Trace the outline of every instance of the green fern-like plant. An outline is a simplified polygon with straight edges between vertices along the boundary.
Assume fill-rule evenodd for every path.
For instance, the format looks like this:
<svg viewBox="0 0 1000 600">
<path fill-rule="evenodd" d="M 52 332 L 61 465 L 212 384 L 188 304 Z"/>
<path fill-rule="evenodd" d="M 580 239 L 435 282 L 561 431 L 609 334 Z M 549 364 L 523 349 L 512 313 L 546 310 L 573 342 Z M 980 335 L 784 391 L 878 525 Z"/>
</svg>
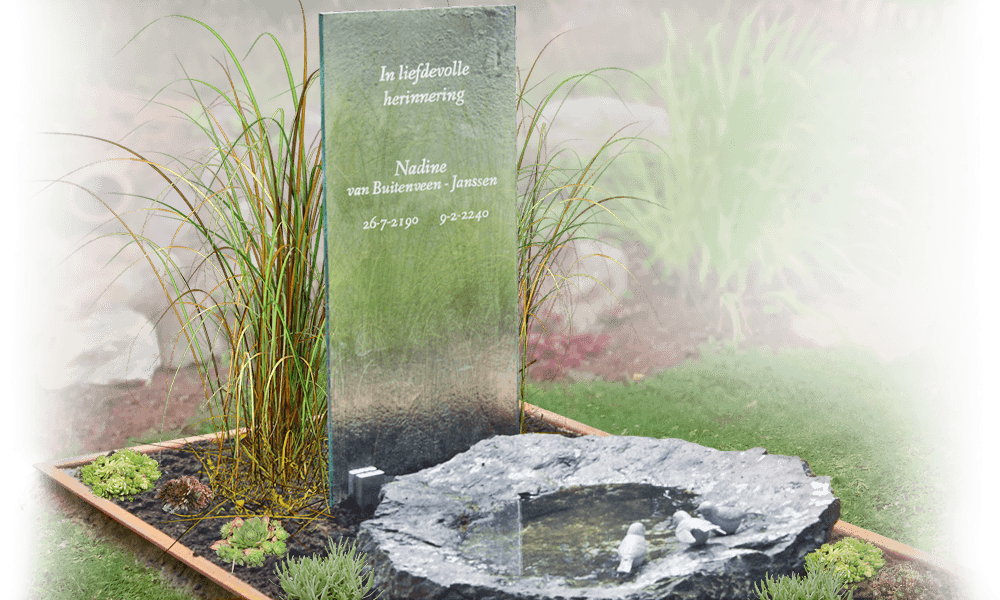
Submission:
<svg viewBox="0 0 1000 600">
<path fill-rule="evenodd" d="M 843 600 L 841 595 L 844 584 L 843 577 L 832 569 L 820 568 L 814 571 L 810 571 L 807 565 L 807 577 L 801 577 L 795 576 L 772 579 L 767 574 L 754 590 L 759 600 Z M 853 600 L 853 591 L 848 591 L 845 600 Z"/>
<path fill-rule="evenodd" d="M 300 560 L 290 559 L 276 566 L 282 588 L 288 595 L 288 600 L 362 600 L 373 586 L 373 573 L 361 574 L 365 564 L 363 556 L 356 553 L 356 548 L 353 542 L 349 548 L 345 539 L 342 544 L 336 544 L 330 539 L 327 556 L 323 558 L 308 557 Z"/>
</svg>

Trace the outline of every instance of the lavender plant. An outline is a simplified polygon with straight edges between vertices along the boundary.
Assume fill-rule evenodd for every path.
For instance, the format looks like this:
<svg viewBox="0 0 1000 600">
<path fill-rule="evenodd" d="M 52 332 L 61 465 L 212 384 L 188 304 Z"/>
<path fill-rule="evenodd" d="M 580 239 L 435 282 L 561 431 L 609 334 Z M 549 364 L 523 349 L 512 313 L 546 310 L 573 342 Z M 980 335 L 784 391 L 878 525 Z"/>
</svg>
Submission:
<svg viewBox="0 0 1000 600">
<path fill-rule="evenodd" d="M 356 546 L 352 543 L 349 547 L 345 539 L 342 544 L 335 544 L 331 538 L 326 558 L 312 557 L 286 561 L 283 567 L 281 563 L 276 567 L 282 588 L 288 595 L 289 600 L 360 600 L 367 596 L 373 584 L 373 574 L 361 575 L 365 562 L 362 555 L 356 553 Z"/>
<path fill-rule="evenodd" d="M 807 577 L 783 577 L 772 579 L 768 575 L 753 588 L 757 599 L 762 600 L 853 600 L 853 591 L 848 590 L 846 596 L 841 596 L 843 583 L 839 575 L 829 570 L 822 570 L 818 572 L 807 572 Z"/>
</svg>

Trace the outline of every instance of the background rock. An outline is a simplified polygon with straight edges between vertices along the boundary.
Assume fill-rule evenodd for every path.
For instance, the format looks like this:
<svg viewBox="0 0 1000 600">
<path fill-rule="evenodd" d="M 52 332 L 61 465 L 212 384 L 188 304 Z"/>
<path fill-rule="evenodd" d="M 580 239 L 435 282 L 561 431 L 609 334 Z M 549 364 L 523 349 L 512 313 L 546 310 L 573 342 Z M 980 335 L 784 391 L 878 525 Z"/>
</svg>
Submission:
<svg viewBox="0 0 1000 600">
<path fill-rule="evenodd" d="M 41 366 L 36 379 L 43 388 L 53 390 L 76 384 L 95 384 L 99 385 L 120 384 L 138 380 L 149 381 L 161 362 L 154 327 L 144 316 L 125 308 L 113 311 L 97 312 L 80 321 L 62 323 L 58 328 L 61 333 L 50 335 L 42 344 L 42 355 L 47 359 Z"/>
<path fill-rule="evenodd" d="M 560 324 L 572 323 L 573 334 L 599 332 L 604 329 L 601 319 L 611 313 L 629 287 L 628 260 L 624 251 L 600 239 L 577 239 L 566 242 L 547 265 L 553 274 L 544 274 L 539 288 L 538 299 L 551 294 L 538 313 L 549 332 L 560 331 Z"/>
<path fill-rule="evenodd" d="M 615 96 L 589 96 L 579 97 L 556 95 L 546 106 L 540 117 L 546 128 L 546 144 L 544 156 L 553 157 L 560 165 L 564 163 L 577 165 L 579 160 L 590 160 L 612 137 L 621 138 L 636 136 L 652 140 L 665 140 L 670 131 L 668 114 L 664 108 L 640 102 L 629 102 Z M 607 160 L 623 149 L 623 145 L 619 143 L 607 147 L 601 151 L 601 158 Z M 528 146 L 527 157 L 536 157 L 537 137 L 533 137 L 534 144 Z M 609 181 L 603 176 L 596 184 L 602 190 Z M 648 151 L 650 147 L 637 142 L 631 149 L 641 148 Z M 595 191 L 588 196 L 600 198 Z M 561 151 L 561 156 L 554 158 Z"/>
</svg>

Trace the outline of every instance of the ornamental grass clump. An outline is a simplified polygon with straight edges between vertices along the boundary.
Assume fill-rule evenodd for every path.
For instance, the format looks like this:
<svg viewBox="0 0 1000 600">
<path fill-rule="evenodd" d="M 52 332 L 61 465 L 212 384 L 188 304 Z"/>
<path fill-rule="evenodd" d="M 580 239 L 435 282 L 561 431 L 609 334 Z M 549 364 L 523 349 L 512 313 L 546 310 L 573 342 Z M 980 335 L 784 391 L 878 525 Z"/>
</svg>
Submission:
<svg viewBox="0 0 1000 600">
<path fill-rule="evenodd" d="M 261 518 L 255 517 L 245 521 L 239 517 L 221 527 L 221 533 L 224 539 L 216 541 L 211 547 L 222 559 L 233 562 L 232 571 L 236 564 L 258 567 L 262 566 L 266 555 L 282 556 L 287 550 L 284 540 L 290 536 L 281 526 L 280 521 L 272 521 L 266 516 Z"/>
<path fill-rule="evenodd" d="M 356 552 L 355 544 L 348 545 L 345 539 L 338 545 L 330 538 L 327 556 L 323 558 L 305 557 L 299 560 L 290 559 L 276 566 L 282 588 L 288 595 L 288 600 L 362 600 L 372 588 L 374 581 L 374 574 L 370 571 L 365 575 L 361 575 L 365 565 L 363 555 Z"/>
<path fill-rule="evenodd" d="M 561 108 L 575 88 L 585 81 L 595 79 L 607 84 L 600 74 L 610 71 L 620 71 L 634 76 L 648 87 L 647 83 L 629 70 L 617 68 L 598 69 L 565 79 L 533 106 L 529 99 L 529 82 L 541 56 L 557 36 L 542 49 L 521 85 L 516 110 L 519 116 L 517 135 L 521 145 L 517 163 L 518 189 L 518 270 L 520 314 L 519 345 L 521 356 L 520 391 L 522 432 L 524 419 L 523 404 L 527 371 L 539 358 L 537 350 L 546 351 L 555 344 L 557 334 L 548 331 L 542 321 L 542 330 L 551 341 L 543 343 L 540 333 L 534 333 L 533 321 L 540 319 L 542 308 L 549 308 L 564 285 L 572 284 L 565 275 L 554 271 L 554 265 L 567 244 L 580 239 L 597 240 L 582 234 L 581 230 L 592 218 L 591 212 L 597 209 L 615 215 L 605 204 L 612 200 L 628 199 L 653 204 L 648 200 L 632 196 L 608 195 L 596 185 L 608 169 L 634 142 L 646 140 L 639 137 L 618 137 L 624 127 L 611 136 L 588 161 L 562 148 L 550 156 L 548 152 L 548 134 Z M 569 346 L 563 346 L 558 361 L 573 364 L 577 357 L 571 354 Z M 542 296 L 542 281 L 545 276 L 553 278 L 554 288 Z M 550 103 L 557 107 L 548 124 L 543 120 L 542 113 Z M 604 283 L 591 276 L 581 273 L 572 276 L 589 277 L 608 290 Z M 565 93 L 561 101 L 553 102 L 565 85 Z M 594 253 L 579 259 L 599 256 L 613 260 L 607 255 Z M 638 282 L 637 278 L 625 266 L 615 261 Z M 619 144 L 622 148 L 612 155 L 611 147 Z M 535 144 L 535 157 L 528 152 Z M 572 328 L 565 335 L 573 339 Z M 605 196 L 599 200 L 588 196 Z"/>
<path fill-rule="evenodd" d="M 157 461 L 132 449 L 127 449 L 99 457 L 93 462 L 83 466 L 81 470 L 81 481 L 90 486 L 94 494 L 105 499 L 133 500 L 135 496 L 153 488 L 153 483 L 160 478 Z"/>
<path fill-rule="evenodd" d="M 233 308 L 234 327 L 226 317 L 219 320 L 232 352 L 228 381 L 221 396 L 223 430 L 246 426 L 246 434 L 235 436 L 231 455 L 223 455 L 221 438 L 212 468 L 213 488 L 220 488 L 241 508 L 273 516 L 297 514 L 320 489 L 306 483 L 312 475 L 327 472 L 319 444 L 325 432 L 324 337 L 326 312 L 322 286 L 326 266 L 319 267 L 322 219 L 320 149 L 315 147 L 306 154 L 304 136 L 306 97 L 317 72 L 309 74 L 306 60 L 299 96 L 281 45 L 275 41 L 286 68 L 295 117 L 287 128 L 284 110 L 276 113 L 281 118 L 263 116 L 246 76 L 234 54 L 226 47 L 242 78 L 246 93 L 241 97 L 227 69 L 232 96 L 212 87 L 239 118 L 240 130 L 232 140 L 223 129 L 220 118 L 212 114 L 205 130 L 220 158 L 210 171 L 213 180 L 223 182 L 218 191 L 199 178 L 196 185 L 223 221 L 218 229 L 198 228 L 212 244 L 213 254 L 226 277 L 226 304 Z M 250 205 L 250 220 L 242 218 L 242 204 Z"/>
<path fill-rule="evenodd" d="M 229 86 L 221 88 L 193 77 L 184 77 L 201 111 L 190 112 L 166 104 L 204 132 L 208 142 L 208 158 L 190 165 L 176 157 L 179 166 L 161 164 L 116 142 L 92 136 L 78 136 L 103 141 L 129 153 L 129 159 L 149 166 L 180 198 L 183 207 L 148 197 L 157 206 L 148 209 L 179 222 L 178 235 L 183 227 L 193 227 L 208 245 L 203 250 L 179 245 L 160 247 L 130 226 L 109 207 L 124 229 L 118 233 L 137 245 L 155 273 L 168 300 L 169 309 L 181 325 L 180 331 L 196 358 L 215 430 L 215 449 L 198 454 L 219 501 L 232 500 L 242 516 L 265 515 L 281 517 L 305 510 L 330 516 L 309 507 L 312 497 L 327 494 L 326 457 L 320 448 L 326 432 L 325 264 L 322 259 L 322 187 L 321 143 L 305 148 L 306 99 L 319 70 L 308 73 L 306 37 L 303 46 L 303 82 L 296 84 L 281 44 L 269 33 L 280 54 L 287 73 L 292 120 L 288 123 L 284 109 L 265 116 L 236 54 L 210 26 L 185 15 L 169 15 L 196 23 L 216 36 L 240 73 L 235 81 L 228 67 L 222 67 Z M 220 280 L 214 287 L 194 285 L 190 280 L 202 267 L 213 267 Z M 185 273 L 173 259 L 183 249 L 197 254 L 201 259 L 192 273 Z M 229 353 L 228 369 L 220 368 L 218 356 Z M 206 91 L 217 95 L 210 102 L 201 95 Z M 235 437 L 227 431 L 242 428 Z M 217 335 L 207 326 L 216 323 Z"/>
</svg>

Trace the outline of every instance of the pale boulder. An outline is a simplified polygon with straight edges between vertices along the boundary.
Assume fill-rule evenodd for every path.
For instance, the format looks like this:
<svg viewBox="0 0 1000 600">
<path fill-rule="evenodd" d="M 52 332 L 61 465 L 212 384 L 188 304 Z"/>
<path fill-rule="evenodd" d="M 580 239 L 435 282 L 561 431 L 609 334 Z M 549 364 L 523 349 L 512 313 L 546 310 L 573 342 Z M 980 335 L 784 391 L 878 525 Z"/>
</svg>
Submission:
<svg viewBox="0 0 1000 600">
<path fill-rule="evenodd" d="M 611 96 L 585 96 L 550 102 L 542 112 L 542 122 L 551 127 L 547 137 L 550 153 L 558 152 L 557 145 L 569 146 L 582 157 L 592 158 L 613 134 L 624 128 L 617 136 L 621 138 L 632 136 L 638 136 L 657 141 L 666 140 L 670 131 L 669 118 L 664 108 L 636 102 L 624 102 L 619 98 Z"/>
<path fill-rule="evenodd" d="M 41 387 L 51 390 L 59 389 L 75 384 L 111 385 L 139 381 L 149 381 L 160 364 L 160 355 L 153 325 L 142 315 L 125 307 L 97 312 L 81 320 L 62 321 L 53 328 L 55 332 L 47 335 L 41 340 L 36 380 Z"/>
</svg>

